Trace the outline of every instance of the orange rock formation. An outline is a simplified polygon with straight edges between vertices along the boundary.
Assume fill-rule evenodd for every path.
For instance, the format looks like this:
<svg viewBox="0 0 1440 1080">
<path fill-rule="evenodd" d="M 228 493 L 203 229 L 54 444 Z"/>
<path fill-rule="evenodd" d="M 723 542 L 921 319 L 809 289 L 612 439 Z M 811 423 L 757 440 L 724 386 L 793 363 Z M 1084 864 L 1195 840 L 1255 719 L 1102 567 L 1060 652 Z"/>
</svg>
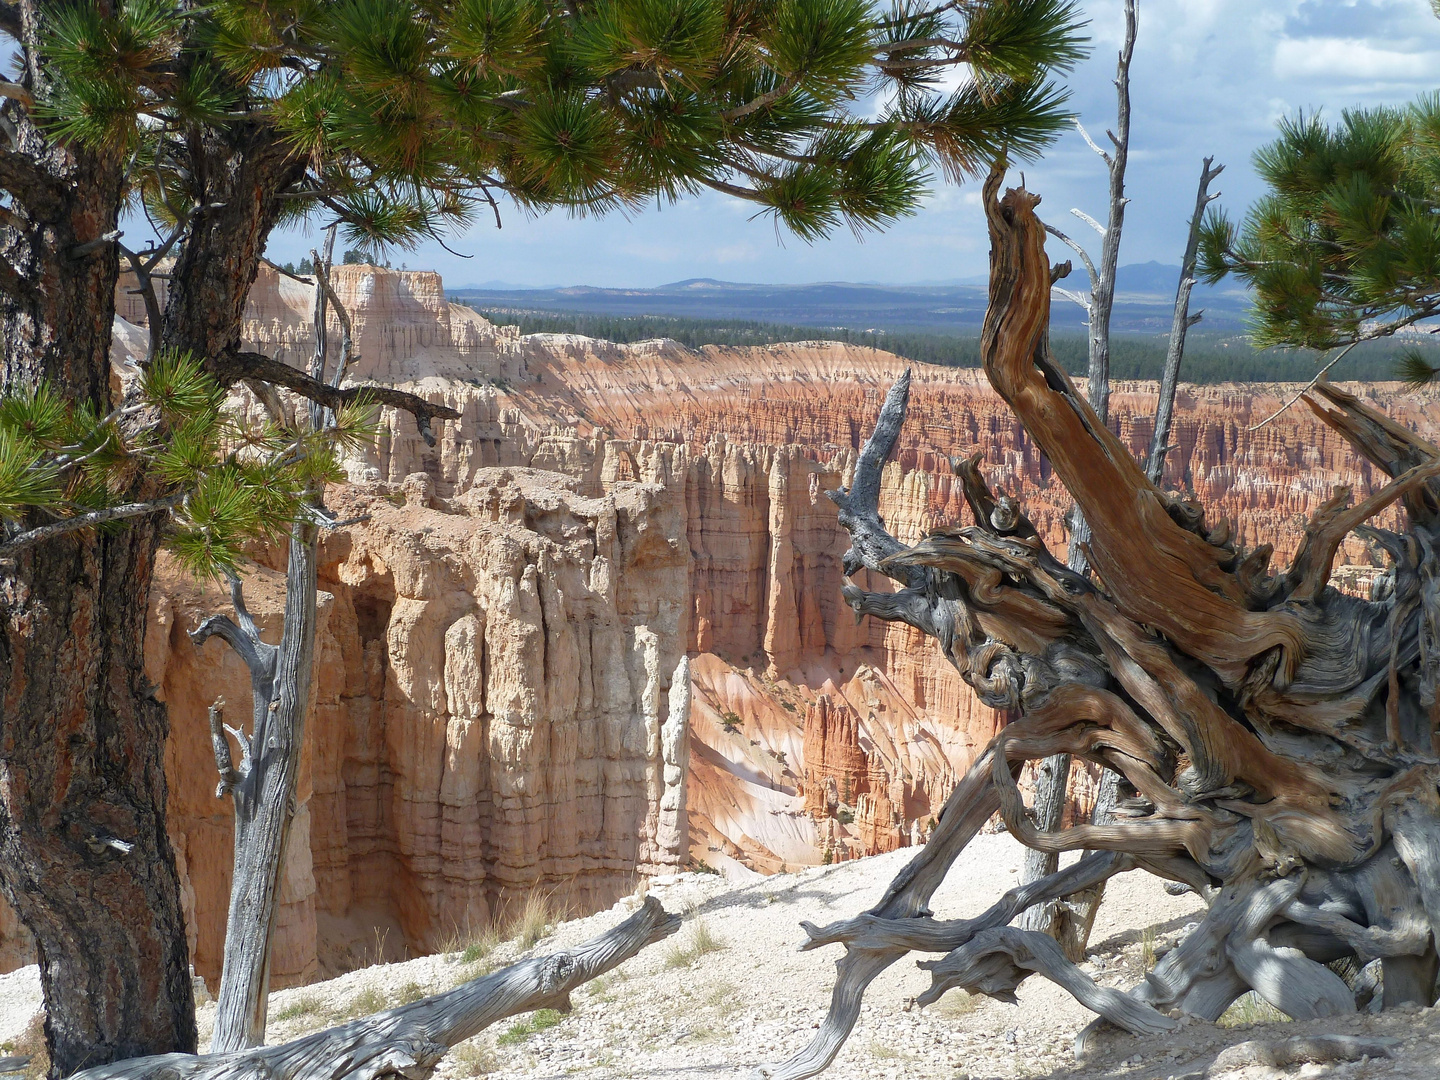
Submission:
<svg viewBox="0 0 1440 1080">
<path fill-rule="evenodd" d="M 326 540 L 315 714 L 278 931 L 276 982 L 296 981 L 376 955 L 433 949 L 456 928 L 479 927 L 500 904 L 533 888 L 558 889 L 579 906 L 605 903 L 639 871 L 676 866 L 689 857 L 741 874 L 918 843 L 952 784 L 1000 725 L 925 639 L 896 624 L 856 623 L 839 594 L 845 537 L 825 492 L 845 482 L 889 383 L 906 364 L 887 353 L 822 342 L 692 352 L 665 340 L 620 346 L 567 335 L 519 336 L 445 300 L 437 275 L 343 266 L 336 275 L 358 331 L 357 377 L 398 383 L 461 411 L 427 448 L 407 415 L 386 413 L 375 449 L 348 466 L 355 483 L 334 504 L 372 519 Z M 1300 406 L 1255 433 L 1248 429 L 1294 393 L 1290 386 L 1181 387 L 1167 479 L 1230 518 L 1242 543 L 1274 542 L 1277 564 L 1293 553 L 1308 515 L 1342 483 L 1367 493 L 1376 478 Z M 244 673 L 218 642 L 196 651 L 184 636 L 222 597 L 163 572 L 152 600 L 152 676 L 171 708 L 171 825 L 189 898 L 197 970 L 216 975 L 230 869 L 228 806 L 216 798 L 203 710 L 220 693 L 243 713 Z M 885 468 L 881 510 L 895 535 L 910 542 L 963 516 L 946 455 L 981 451 L 987 481 L 1021 498 L 1049 544 L 1061 549 L 1066 502 L 1040 454 L 978 372 L 918 366 L 898 457 Z M 246 343 L 295 362 L 310 353 L 310 288 L 263 269 L 247 308 Z M 1138 454 L 1148 443 L 1156 393 L 1152 384 L 1118 384 L 1111 397 L 1115 426 Z M 1356 392 L 1421 432 L 1440 432 L 1440 395 L 1365 385 Z M 262 565 L 249 582 L 252 605 L 272 631 L 280 608 L 277 571 Z M 0 909 L 0 970 L 24 959 L 24 939 Z M 1353 537 L 1346 549 L 1357 583 L 1367 575 L 1368 554 Z M 117 353 L 142 348 L 143 333 L 117 323 Z M 689 654 L 690 702 L 670 683 Z"/>
</svg>

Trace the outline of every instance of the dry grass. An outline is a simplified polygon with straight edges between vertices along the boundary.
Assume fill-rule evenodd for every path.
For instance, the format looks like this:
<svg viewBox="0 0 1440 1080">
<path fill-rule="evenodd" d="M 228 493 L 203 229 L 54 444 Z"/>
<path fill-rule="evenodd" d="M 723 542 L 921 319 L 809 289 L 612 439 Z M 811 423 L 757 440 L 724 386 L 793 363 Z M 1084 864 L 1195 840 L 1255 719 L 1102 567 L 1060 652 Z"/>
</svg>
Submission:
<svg viewBox="0 0 1440 1080">
<path fill-rule="evenodd" d="M 345 1020 L 352 1020 L 384 1010 L 390 1007 L 389 997 L 376 987 L 370 986 L 359 991 L 347 1002 L 341 1015 Z"/>
<path fill-rule="evenodd" d="M 980 997 L 963 990 L 956 989 L 948 992 L 938 1001 L 927 1007 L 926 1012 L 945 1018 L 957 1018 L 973 1013 L 980 1006 Z"/>
<path fill-rule="evenodd" d="M 270 1019 L 280 1023 L 299 1019 L 310 1016 L 321 1016 L 327 1011 L 322 1000 L 312 995 L 307 995 L 296 999 L 277 1012 L 271 1015 Z"/>
<path fill-rule="evenodd" d="M 457 961 L 465 965 L 473 965 L 485 960 L 503 943 L 514 940 L 522 951 L 530 949 L 545 937 L 553 926 L 572 916 L 568 906 L 555 902 L 553 891 L 534 889 L 527 894 L 523 903 L 504 920 L 493 920 L 482 929 L 476 930 L 468 926 L 462 930 L 458 927 L 442 946 L 441 951 L 450 954 L 458 954 Z M 489 969 L 466 975 L 466 980 L 488 973 Z"/>
<path fill-rule="evenodd" d="M 732 984 L 725 981 L 712 985 L 703 1000 L 703 1004 L 716 1010 L 717 1015 L 721 1018 L 727 1017 L 739 1009 L 741 1004 L 738 989 Z"/>
<path fill-rule="evenodd" d="M 1153 969 L 1157 961 L 1157 941 L 1158 935 L 1156 927 L 1152 925 L 1143 931 L 1141 943 L 1141 962 L 1144 971 L 1148 972 Z"/>
<path fill-rule="evenodd" d="M 495 1071 L 499 1066 L 499 1061 L 491 1049 L 472 1040 L 468 1040 L 454 1049 L 452 1055 L 458 1066 L 457 1073 L 463 1077 L 479 1077 Z"/>
<path fill-rule="evenodd" d="M 513 1025 L 497 1039 L 497 1045 L 502 1046 L 517 1045 L 526 1041 L 533 1035 L 559 1024 L 563 1018 L 562 1013 L 552 1009 L 540 1009 L 525 1019 Z"/>
<path fill-rule="evenodd" d="M 1252 991 L 1236 999 L 1216 1023 L 1220 1026 L 1229 1028 L 1242 1027 L 1257 1024 L 1266 1024 L 1290 1022 L 1291 1018 L 1260 997 L 1256 992 Z"/>
<path fill-rule="evenodd" d="M 50 1062 L 43 1029 L 43 1014 L 36 1014 L 21 1034 L 15 1038 L 0 1045 L 0 1055 L 29 1059 L 23 1069 L 6 1075 L 22 1075 L 28 1080 L 40 1080 L 48 1074 Z"/>
<path fill-rule="evenodd" d="M 390 1006 L 393 1007 L 412 1003 L 429 995 L 431 990 L 414 980 L 405 984 L 391 999 Z"/>
<path fill-rule="evenodd" d="M 726 943 L 712 932 L 705 920 L 701 918 L 692 922 L 688 933 L 683 940 L 672 943 L 665 954 L 665 965 L 669 968 L 689 967 L 702 956 L 722 950 L 727 947 Z"/>
</svg>

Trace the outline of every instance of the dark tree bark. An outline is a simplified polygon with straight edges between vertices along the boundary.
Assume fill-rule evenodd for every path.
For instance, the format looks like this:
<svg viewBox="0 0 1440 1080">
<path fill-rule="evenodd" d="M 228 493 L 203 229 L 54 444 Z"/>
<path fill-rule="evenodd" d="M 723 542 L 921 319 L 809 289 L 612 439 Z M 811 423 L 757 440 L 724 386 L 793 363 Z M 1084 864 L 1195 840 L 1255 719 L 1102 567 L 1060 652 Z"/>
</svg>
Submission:
<svg viewBox="0 0 1440 1080">
<path fill-rule="evenodd" d="M 942 531 L 907 550 L 885 532 L 873 508 L 879 473 L 903 422 L 909 378 L 893 386 L 848 490 L 834 494 L 853 542 L 844 565 L 890 575 L 902 588 L 892 595 L 845 588 L 856 612 L 905 622 L 933 636 L 984 702 L 1020 715 L 998 734 L 949 798 L 931 838 L 867 914 L 823 928 L 805 924 L 810 946 L 844 944 L 829 1014 L 811 1045 L 771 1073 L 782 1080 L 798 1080 L 825 1069 L 849 1034 L 869 981 L 911 949 L 948 954 L 932 964 L 931 1001 L 956 985 L 1005 1000 L 1033 972 L 1056 981 L 1107 1021 L 1138 1034 L 1168 1029 L 1178 1013 L 1212 1021 L 1250 989 L 1299 1021 L 1356 1011 L 1358 994 L 1328 964 L 1382 966 L 1386 1005 L 1435 1002 L 1436 937 L 1440 930 L 1440 591 L 1440 450 L 1350 395 L 1320 383 L 1307 403 L 1392 481 L 1353 507 L 1344 489 L 1317 512 L 1289 569 L 1271 575 L 1268 544 L 1246 553 L 1223 526 L 1207 530 L 1202 510 L 1161 492 L 1053 360 L 1048 342 L 1051 273 L 1035 196 L 1021 189 L 999 194 L 1004 169 L 996 168 L 983 189 L 991 240 L 990 301 L 980 348 L 986 375 L 1048 458 L 1092 527 L 1092 580 L 1056 561 L 1013 502 L 993 498 L 972 459 L 956 461 L 976 524 Z M 1210 907 L 1194 930 L 1127 994 L 1099 989 L 1042 934 L 1001 927 L 1027 906 L 1089 888 L 1131 865 L 1191 886 Z M 1007 897 L 982 918 L 948 923 L 929 914 L 929 899 L 967 843 L 997 809 L 1019 842 L 1043 853 L 1090 849 L 1098 854 Z M 1044 831 L 1027 812 L 1015 781 L 1022 763 L 1062 752 L 1112 768 L 1123 778 L 1115 822 Z M 1367 602 L 1327 585 L 1337 547 L 1351 530 L 1361 530 L 1393 560 Z M 1364 522 L 1398 500 L 1410 519 L 1404 535 L 1371 528 Z"/>
<path fill-rule="evenodd" d="M 149 515 L 105 535 L 77 533 L 45 542 L 0 562 L 0 697 L 0 887 L 37 943 L 53 1075 L 141 1054 L 195 1049 L 194 1010 L 178 878 L 165 827 L 166 782 L 162 764 L 167 716 L 144 679 L 143 645 L 159 515 Z M 0 105 L 9 134 L 0 144 L 0 186 L 11 198 L 0 219 L 0 388 L 11 392 L 47 380 L 70 400 L 91 402 L 103 413 L 112 405 L 109 362 L 117 262 L 115 245 L 122 165 L 118 155 L 93 154 L 51 143 L 34 128 L 22 103 L 12 98 Z M 41 4 L 19 5 L 20 29 L 33 59 Z M 41 76 L 33 61 L 21 84 L 33 93 Z M 145 502 L 149 490 L 140 481 L 129 494 Z M 36 527 L 49 519 L 34 515 L 21 524 Z"/>
</svg>

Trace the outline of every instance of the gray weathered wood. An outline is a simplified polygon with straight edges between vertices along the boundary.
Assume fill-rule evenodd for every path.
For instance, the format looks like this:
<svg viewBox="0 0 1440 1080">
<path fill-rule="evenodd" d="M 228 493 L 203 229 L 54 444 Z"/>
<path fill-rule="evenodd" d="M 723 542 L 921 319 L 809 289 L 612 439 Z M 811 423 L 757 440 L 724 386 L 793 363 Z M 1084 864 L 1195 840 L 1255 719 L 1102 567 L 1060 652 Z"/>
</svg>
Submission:
<svg viewBox="0 0 1440 1080">
<path fill-rule="evenodd" d="M 932 986 L 915 999 L 922 1005 L 936 1001 L 947 991 L 956 987 L 1015 1003 L 1014 990 L 1032 972 L 1041 974 L 1063 988 L 1085 1006 L 1116 1025 L 1138 1035 L 1153 1035 L 1176 1029 L 1178 1023 L 1142 1001 L 1119 990 L 1098 986 L 1065 957 L 1059 945 L 1050 935 L 1008 927 L 998 927 L 980 932 L 968 943 L 940 960 L 918 965 L 932 974 Z"/>
<path fill-rule="evenodd" d="M 266 1030 L 272 938 L 279 902 L 280 877 L 294 815 L 314 659 L 317 604 L 317 525 L 310 519 L 292 525 L 288 553 L 283 631 L 278 647 L 264 642 L 245 604 L 241 580 L 232 577 L 230 585 L 235 622 L 222 615 L 209 618 L 190 636 L 198 647 L 212 635 L 223 638 L 245 662 L 251 674 L 252 724 L 250 735 L 232 731 L 243 751 L 241 767 L 233 767 L 221 722 L 220 702 L 211 709 L 210 724 L 220 781 L 216 796 L 230 794 L 234 807 L 233 878 L 211 1051 L 218 1054 L 263 1044 Z M 311 376 L 323 382 L 327 351 L 325 270 L 334 242 L 334 229 L 329 229 L 324 258 L 313 252 L 318 269 L 314 313 L 316 344 Z M 325 425 L 326 411 L 313 401 L 308 406 L 309 423 L 315 430 Z M 313 492 L 308 501 L 318 508 L 321 493 Z"/>
<path fill-rule="evenodd" d="M 574 949 L 527 959 L 448 991 L 281 1044 L 206 1055 L 168 1054 L 130 1060 L 77 1073 L 72 1080 L 378 1080 L 402 1077 L 406 1080 L 427 1080 L 448 1049 L 508 1016 L 543 1008 L 569 1009 L 569 992 L 637 954 L 643 948 L 676 932 L 683 922 L 651 896 L 635 914 L 606 933 Z"/>
<path fill-rule="evenodd" d="M 1290 568 L 1272 573 L 1266 548 L 1242 551 L 1227 528 L 1206 528 L 1203 509 L 1161 491 L 1054 362 L 1047 338 L 1052 276 L 1034 196 L 1022 189 L 1000 194 L 1004 163 L 993 169 L 983 191 L 992 244 L 990 298 L 980 350 L 989 382 L 1017 414 L 1091 524 L 1093 577 L 1079 574 L 1051 555 L 1014 500 L 990 492 L 974 454 L 952 458 L 975 524 L 941 529 L 909 549 L 898 549 L 875 513 L 852 513 L 841 522 L 866 536 L 847 553 L 847 574 L 885 574 L 904 586 L 898 595 L 845 590 L 856 612 L 905 621 L 933 636 L 977 696 L 1011 717 L 949 797 L 934 832 L 868 913 L 809 933 L 808 947 L 843 944 L 829 1012 L 809 1045 L 772 1071 L 779 1080 L 801 1080 L 825 1069 L 850 1034 L 869 982 L 908 951 L 954 942 L 960 954 L 931 966 L 948 979 L 1003 996 L 1038 969 L 1099 1010 L 1143 1024 L 1151 1013 L 1216 1020 L 1236 998 L 1252 989 L 1293 1017 L 1312 1018 L 1350 1012 L 1373 999 L 1373 978 L 1345 980 L 1326 964 L 1346 960 L 1353 972 L 1378 955 L 1389 982 L 1384 1003 L 1434 1003 L 1440 909 L 1440 569 L 1440 451 L 1352 395 L 1321 384 L 1307 402 L 1391 482 L 1354 506 L 1342 490 L 1315 514 Z M 1128 995 L 1142 1010 L 1101 995 L 1050 946 L 990 922 L 1019 912 L 1009 898 L 976 923 L 934 920 L 927 904 L 980 825 L 998 810 L 1015 839 L 1038 852 L 1109 851 L 1206 896 L 1209 911 Z M 1025 807 L 1015 780 L 1023 764 L 1059 754 L 1107 766 L 1122 783 L 1115 819 L 1051 830 Z M 1338 544 L 1361 527 L 1393 561 L 1366 601 L 1328 585 Z M 869 492 L 904 419 L 904 387 L 890 395 L 851 489 Z M 1366 527 L 1365 520 L 1398 500 L 1410 519 L 1404 534 Z M 1044 900 L 1065 878 L 1055 874 L 1026 903 Z M 1092 856 L 1082 861 L 1095 888 L 1104 878 Z"/>
<path fill-rule="evenodd" d="M 1156 418 L 1146 470 L 1152 484 L 1160 485 L 1165 457 L 1170 448 L 1168 442 L 1186 335 L 1190 327 L 1199 322 L 1203 312 L 1190 315 L 1189 306 L 1197 260 L 1199 236 L 1205 209 L 1219 194 L 1208 194 L 1209 185 L 1224 170 L 1224 165 L 1211 169 L 1213 158 L 1207 156 L 1203 162 L 1194 212 L 1190 221 L 1186 247 L 1183 256 L 1172 324 L 1157 402 Z"/>
<path fill-rule="evenodd" d="M 1287 1038 L 1278 1040 L 1252 1040 L 1229 1047 L 1221 1052 L 1207 1071 L 1207 1075 L 1256 1065 L 1283 1068 L 1306 1063 L 1326 1064 L 1392 1057 L 1402 1042 L 1397 1038 L 1323 1034 Z"/>
</svg>

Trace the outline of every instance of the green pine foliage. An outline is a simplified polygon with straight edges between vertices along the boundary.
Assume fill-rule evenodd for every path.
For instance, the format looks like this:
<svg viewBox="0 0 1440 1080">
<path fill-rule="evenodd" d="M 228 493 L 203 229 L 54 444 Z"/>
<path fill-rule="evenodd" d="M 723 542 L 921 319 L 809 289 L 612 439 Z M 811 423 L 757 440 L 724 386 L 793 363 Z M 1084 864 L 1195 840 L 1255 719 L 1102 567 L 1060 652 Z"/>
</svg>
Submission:
<svg viewBox="0 0 1440 1080">
<path fill-rule="evenodd" d="M 323 429 L 244 423 L 225 407 L 226 393 L 192 356 L 161 353 L 142 373 L 129 404 L 101 418 L 87 405 L 75 406 L 61 399 L 45 382 L 0 398 L 0 519 L 9 540 L 29 529 L 63 522 L 130 503 L 138 481 L 158 490 L 147 493 L 146 505 L 168 512 L 166 541 L 183 566 L 201 578 L 232 574 L 246 544 L 279 539 L 290 523 L 307 514 L 307 495 L 344 476 L 338 456 L 362 448 L 372 439 L 378 410 L 362 400 L 340 409 Z M 114 522 L 101 522 L 89 527 L 114 527 Z"/>
<path fill-rule="evenodd" d="M 1270 190 L 1238 223 L 1216 208 L 1206 216 L 1201 242 L 1201 269 L 1208 282 L 1233 272 L 1251 286 L 1254 297 L 1253 333 L 1258 343 L 1329 350 L 1392 334 L 1440 314 L 1440 94 L 1430 94 L 1407 107 L 1344 111 L 1338 123 L 1327 125 L 1318 114 L 1303 114 L 1281 122 L 1279 138 L 1256 153 L 1255 166 Z M 1411 383 L 1428 382 L 1437 371 L 1421 351 L 1403 350 L 1396 373 Z"/>
<path fill-rule="evenodd" d="M 50 83 L 38 106 L 53 135 L 130 156 L 134 199 L 157 221 L 180 221 L 190 188 L 191 143 L 200 133 L 272 125 L 308 167 L 287 196 L 288 215 L 325 214 L 344 222 L 348 248 L 374 256 L 386 245 L 410 246 L 468 221 L 500 195 L 530 212 L 560 207 L 578 214 L 626 209 L 715 189 L 746 199 L 787 230 L 809 241 L 844 225 L 861 234 L 916 211 L 935 168 L 956 179 L 986 169 L 997 155 L 1030 159 L 1066 124 L 1065 95 L 1051 80 L 1084 55 L 1077 8 L 1067 0 L 896 0 L 884 11 L 868 0 L 226 0 L 195 7 L 167 0 L 124 0 L 114 5 L 83 2 L 55 9 L 45 30 Z"/>
</svg>

